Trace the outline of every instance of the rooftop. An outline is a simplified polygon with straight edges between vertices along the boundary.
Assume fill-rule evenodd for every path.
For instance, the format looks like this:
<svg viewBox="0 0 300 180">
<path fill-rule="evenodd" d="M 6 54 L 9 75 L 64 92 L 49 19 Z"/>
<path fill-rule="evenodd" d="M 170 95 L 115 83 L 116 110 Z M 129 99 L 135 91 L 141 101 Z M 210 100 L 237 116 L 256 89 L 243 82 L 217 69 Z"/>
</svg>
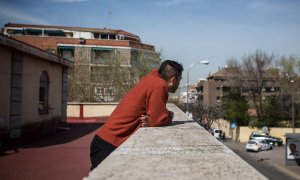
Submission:
<svg viewBox="0 0 300 180">
<path fill-rule="evenodd" d="M 78 31 L 93 32 L 104 32 L 109 33 L 120 34 L 130 36 L 137 38 L 139 38 L 140 37 L 136 35 L 126 31 L 122 30 L 118 30 L 103 28 L 94 28 L 76 27 L 63 26 L 49 25 L 43 25 L 27 24 L 9 23 L 8 23 L 4 25 L 6 26 L 5 27 L 23 28 L 36 28 L 53 29 L 57 29 L 74 31 Z"/>
</svg>

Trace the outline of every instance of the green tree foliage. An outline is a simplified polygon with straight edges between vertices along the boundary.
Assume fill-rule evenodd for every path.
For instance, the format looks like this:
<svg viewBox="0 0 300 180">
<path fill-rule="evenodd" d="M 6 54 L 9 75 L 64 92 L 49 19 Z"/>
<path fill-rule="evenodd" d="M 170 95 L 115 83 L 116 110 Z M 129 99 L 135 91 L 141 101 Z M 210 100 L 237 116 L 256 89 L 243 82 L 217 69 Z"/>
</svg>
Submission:
<svg viewBox="0 0 300 180">
<path fill-rule="evenodd" d="M 300 95 L 300 75 L 299 77 L 300 69 L 300 58 L 295 56 L 282 56 L 277 62 L 277 66 L 279 70 L 280 76 L 280 78 L 278 82 L 280 87 L 280 104 L 281 114 L 282 120 L 288 121 L 287 120 L 292 120 L 292 99 L 294 100 L 295 112 L 295 120 L 297 121 L 299 118 Z M 297 123 L 296 126 L 297 128 Z"/>
<path fill-rule="evenodd" d="M 257 124 L 258 127 L 267 126 L 271 127 L 278 126 L 278 121 L 281 120 L 281 112 L 280 107 L 279 98 L 275 96 L 267 96 L 263 104 L 263 112 L 262 117 L 263 121 L 259 121 L 259 124 Z"/>
<path fill-rule="evenodd" d="M 228 120 L 232 123 L 234 122 L 235 123 L 239 126 L 244 125 L 248 125 L 249 119 L 249 118 L 247 114 L 248 109 L 248 105 L 246 100 L 245 97 L 241 96 L 241 94 L 236 92 L 228 92 L 230 93 L 226 93 L 222 98 L 222 111 L 224 118 Z"/>
<path fill-rule="evenodd" d="M 252 119 L 249 123 L 250 126 L 259 127 L 266 126 L 289 126 L 287 122 L 291 121 L 292 117 L 292 99 L 294 100 L 296 125 L 300 112 L 300 75 L 299 77 L 300 69 L 300 58 L 295 56 L 283 56 L 276 60 L 274 56 L 259 50 L 254 53 L 244 56 L 241 60 L 241 64 L 234 57 L 227 60 L 228 68 L 237 73 L 241 78 L 241 80 L 235 79 L 229 77 L 231 81 L 238 81 L 230 84 L 239 84 L 239 86 L 231 87 L 231 91 L 237 92 L 238 88 L 242 88 L 240 90 L 247 99 L 249 107 L 256 109 L 256 117 L 251 117 Z M 275 59 L 275 66 L 273 63 Z M 282 123 L 278 122 L 282 120 Z"/>
</svg>

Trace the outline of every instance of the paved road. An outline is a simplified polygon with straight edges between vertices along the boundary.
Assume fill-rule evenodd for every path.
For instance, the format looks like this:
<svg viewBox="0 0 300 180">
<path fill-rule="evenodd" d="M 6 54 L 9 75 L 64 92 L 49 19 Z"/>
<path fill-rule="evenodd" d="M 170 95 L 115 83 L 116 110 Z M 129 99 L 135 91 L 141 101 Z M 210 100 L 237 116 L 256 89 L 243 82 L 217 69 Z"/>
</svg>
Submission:
<svg viewBox="0 0 300 180">
<path fill-rule="evenodd" d="M 286 166 L 285 163 L 285 150 L 284 146 L 279 147 L 275 147 L 273 150 L 267 151 L 257 152 L 259 153 L 253 152 L 247 152 L 245 148 L 245 143 L 240 143 L 231 141 L 227 141 L 223 143 L 231 149 L 238 155 L 247 162 L 255 168 L 269 179 L 276 180 L 277 180 L 300 179 L 300 166 Z"/>
<path fill-rule="evenodd" d="M 39 138 L 34 140 L 23 140 L 20 142 L 11 144 L 9 148 L 7 147 L 5 151 L 0 153 L 0 180 L 19 180 L 23 179 L 38 180 L 67 180 L 65 179 L 79 180 L 88 175 L 90 166 L 89 155 L 89 148 L 91 140 L 95 134 L 95 130 L 100 127 L 100 124 L 73 124 L 70 130 L 60 130 L 52 136 Z"/>
</svg>

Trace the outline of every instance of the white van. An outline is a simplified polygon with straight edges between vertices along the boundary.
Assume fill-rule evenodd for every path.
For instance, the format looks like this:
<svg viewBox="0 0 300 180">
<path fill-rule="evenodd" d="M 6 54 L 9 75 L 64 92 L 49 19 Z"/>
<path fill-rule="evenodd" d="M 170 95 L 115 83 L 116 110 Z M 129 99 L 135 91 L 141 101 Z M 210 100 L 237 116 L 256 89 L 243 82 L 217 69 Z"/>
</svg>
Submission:
<svg viewBox="0 0 300 180">
<path fill-rule="evenodd" d="M 217 138 L 218 139 L 220 139 L 222 135 L 222 130 L 218 129 L 212 129 L 212 132 L 211 132 L 213 136 Z"/>
</svg>

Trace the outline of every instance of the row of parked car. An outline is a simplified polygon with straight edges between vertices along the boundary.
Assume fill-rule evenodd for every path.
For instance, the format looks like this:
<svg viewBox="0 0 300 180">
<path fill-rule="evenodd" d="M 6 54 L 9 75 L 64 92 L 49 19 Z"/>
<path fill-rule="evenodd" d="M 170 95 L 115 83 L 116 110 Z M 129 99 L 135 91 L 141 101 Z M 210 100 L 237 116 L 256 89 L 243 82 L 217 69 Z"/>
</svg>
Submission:
<svg viewBox="0 0 300 180">
<path fill-rule="evenodd" d="M 246 145 L 246 150 L 249 151 L 253 151 L 257 152 L 265 150 L 272 150 L 274 146 L 275 147 L 280 146 L 283 144 L 283 140 L 280 138 L 268 135 L 268 134 L 260 132 L 252 132 L 249 138 L 249 140 L 247 144 Z M 225 133 L 220 129 L 213 128 L 208 131 L 214 136 L 214 137 L 220 140 L 225 140 Z"/>
<path fill-rule="evenodd" d="M 254 132 L 250 135 L 248 143 L 246 145 L 246 150 L 249 151 L 256 151 L 256 152 L 264 150 L 269 150 L 273 149 L 273 146 L 278 147 L 276 146 L 281 146 L 283 143 L 282 139 L 277 137 L 271 136 L 265 133 L 258 132 Z"/>
</svg>

